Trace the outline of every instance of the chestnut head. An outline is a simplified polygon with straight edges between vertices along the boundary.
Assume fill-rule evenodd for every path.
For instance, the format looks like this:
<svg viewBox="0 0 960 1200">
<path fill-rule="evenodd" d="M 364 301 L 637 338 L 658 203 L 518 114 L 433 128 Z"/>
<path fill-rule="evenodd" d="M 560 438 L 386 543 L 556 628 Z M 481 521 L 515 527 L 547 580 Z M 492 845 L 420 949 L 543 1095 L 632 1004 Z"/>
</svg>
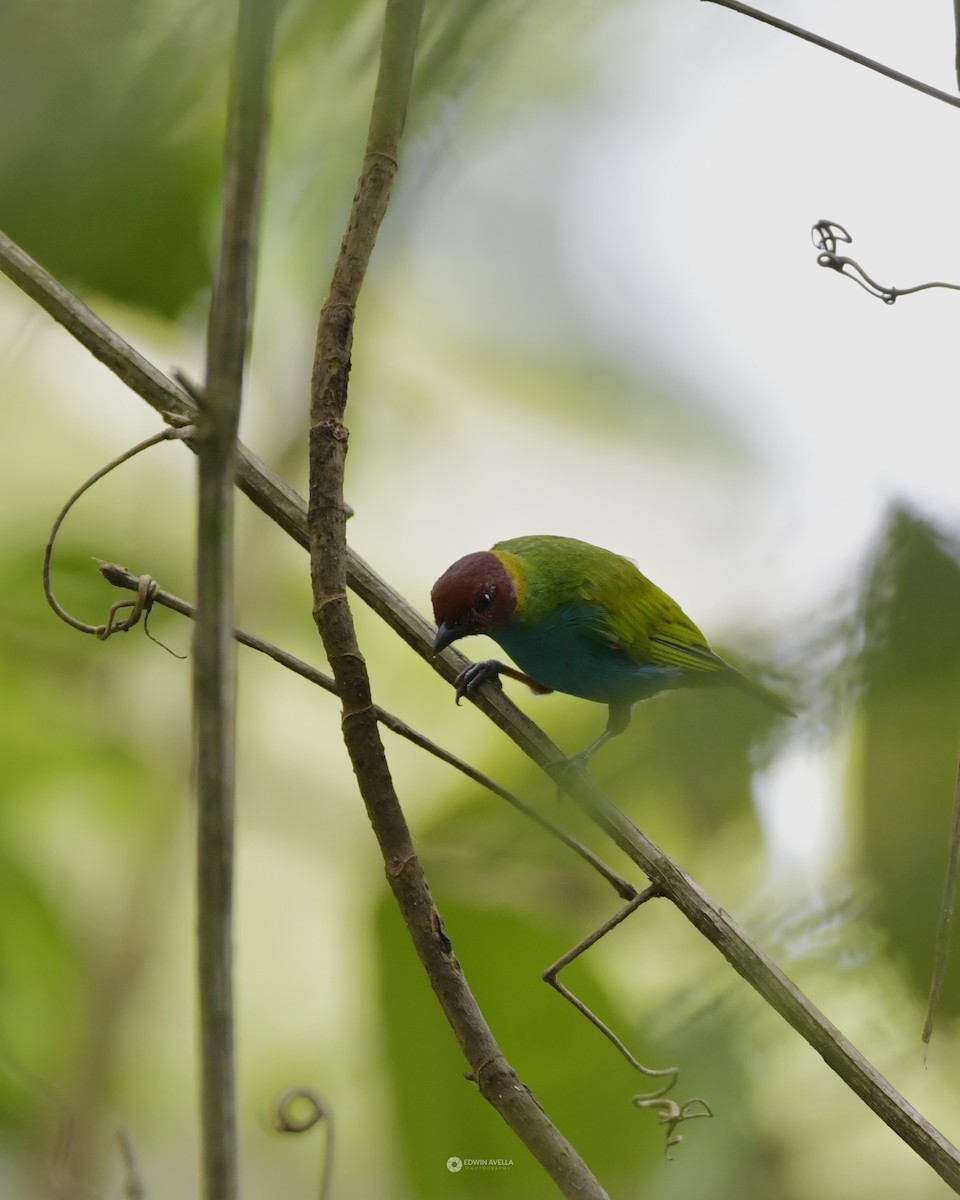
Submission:
<svg viewBox="0 0 960 1200">
<path fill-rule="evenodd" d="M 434 585 L 431 594 L 434 615 L 438 628 L 434 649 L 435 655 L 459 638 L 476 634 L 489 634 L 510 619 L 516 609 L 517 595 L 514 580 L 500 558 L 494 552 L 482 551 L 468 554 L 449 567 Z"/>
</svg>

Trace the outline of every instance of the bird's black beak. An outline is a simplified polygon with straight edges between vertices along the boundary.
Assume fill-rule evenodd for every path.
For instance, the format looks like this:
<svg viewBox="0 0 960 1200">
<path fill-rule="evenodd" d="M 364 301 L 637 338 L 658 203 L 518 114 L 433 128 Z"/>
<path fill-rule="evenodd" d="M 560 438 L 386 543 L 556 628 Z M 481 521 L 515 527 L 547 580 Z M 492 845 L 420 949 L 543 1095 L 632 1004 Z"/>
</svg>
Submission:
<svg viewBox="0 0 960 1200">
<path fill-rule="evenodd" d="M 444 621 L 438 629 L 433 648 L 434 655 L 438 654 L 456 640 L 466 635 L 469 631 L 466 624 L 452 624 Z"/>
</svg>

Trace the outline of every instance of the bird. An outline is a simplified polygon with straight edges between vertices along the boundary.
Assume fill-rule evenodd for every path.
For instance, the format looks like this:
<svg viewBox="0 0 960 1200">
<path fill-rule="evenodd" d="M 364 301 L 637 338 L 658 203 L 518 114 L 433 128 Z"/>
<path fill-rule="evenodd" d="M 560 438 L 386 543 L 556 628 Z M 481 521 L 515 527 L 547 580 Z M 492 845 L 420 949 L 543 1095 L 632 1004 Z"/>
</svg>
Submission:
<svg viewBox="0 0 960 1200">
<path fill-rule="evenodd" d="M 585 541 L 554 535 L 532 535 L 501 541 L 488 550 L 469 553 L 452 564 L 433 585 L 431 599 L 437 630 L 433 649 L 435 655 L 462 637 L 486 633 L 516 662 L 518 670 L 494 658 L 471 664 L 455 678 L 457 704 L 487 681 L 499 684 L 501 674 L 522 681 L 536 693 L 560 692 L 608 705 L 608 721 L 602 734 L 572 761 L 583 767 L 609 739 L 627 730 L 634 704 L 664 691 L 688 687 L 726 685 L 736 687 L 784 716 L 796 715 L 781 696 L 741 673 L 712 650 L 704 635 L 673 599 L 648 579 L 630 559 Z"/>
</svg>

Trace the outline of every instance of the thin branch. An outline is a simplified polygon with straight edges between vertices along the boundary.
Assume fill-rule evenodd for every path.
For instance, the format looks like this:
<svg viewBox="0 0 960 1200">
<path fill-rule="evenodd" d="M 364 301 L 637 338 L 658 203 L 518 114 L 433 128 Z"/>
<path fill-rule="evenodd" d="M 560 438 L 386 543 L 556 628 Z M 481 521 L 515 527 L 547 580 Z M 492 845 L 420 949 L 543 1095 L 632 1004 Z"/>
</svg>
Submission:
<svg viewBox="0 0 960 1200">
<path fill-rule="evenodd" d="M 726 8 L 793 35 L 892 79 L 906 86 L 930 96 L 954 107 L 960 107 L 960 97 L 952 95 L 867 57 L 842 45 L 829 40 L 784 20 L 734 0 L 704 0 Z M 958 66 L 958 79 L 960 79 L 960 66 Z M 955 0 L 956 7 L 960 0 Z"/>
<path fill-rule="evenodd" d="M 666 1079 L 667 1083 L 655 1093 L 646 1098 L 658 1099 L 673 1087 L 679 1073 L 678 1068 L 673 1067 L 658 1069 L 647 1068 L 629 1051 L 620 1038 L 564 985 L 559 982 L 559 972 L 594 945 L 649 900 L 659 895 L 655 886 L 651 885 L 632 899 L 621 909 L 542 972 L 541 978 L 567 1000 L 607 1038 L 635 1070 L 648 1077 Z"/>
<path fill-rule="evenodd" d="M 198 479 L 197 570 L 197 607 L 193 664 L 197 797 L 197 908 L 203 1193 L 207 1200 L 233 1200 L 239 1193 L 237 1154 L 232 959 L 236 689 L 233 639 L 234 583 L 234 521 L 237 436 L 247 344 L 252 316 L 261 190 L 268 119 L 270 69 L 275 15 L 273 0 L 240 0 L 228 109 L 221 247 L 208 324 L 206 381 L 197 428 Z"/>
<path fill-rule="evenodd" d="M 387 0 L 380 66 L 364 164 L 318 330 L 311 395 L 309 532 L 314 615 L 343 705 L 342 730 L 361 793 L 386 866 L 387 877 L 418 954 L 446 1016 L 472 1069 L 471 1076 L 484 1096 L 540 1162 L 566 1197 L 602 1198 L 606 1194 L 574 1148 L 557 1129 L 505 1059 L 469 989 L 432 897 L 396 794 L 378 730 L 365 663 L 359 649 L 346 591 L 348 572 L 343 486 L 347 436 L 344 420 L 356 303 L 397 169 L 397 149 L 404 121 L 424 0 Z"/>
<path fill-rule="evenodd" d="M 387 710 L 375 705 L 374 710 L 378 722 L 396 734 L 449 765 L 474 782 L 502 799 L 567 846 L 602 876 L 624 900 L 632 900 L 637 894 L 636 888 L 616 873 L 587 847 L 540 812 L 481 772 L 433 741 Z M 149 597 L 148 602 L 141 602 L 136 612 L 138 618 L 147 603 L 160 605 L 191 619 L 195 619 L 196 609 L 185 600 L 164 590 L 148 576 L 136 576 L 117 564 L 99 562 L 99 571 L 113 585 L 138 593 L 138 597 Z M 232 633 L 236 641 L 267 656 L 280 665 L 335 696 L 339 694 L 333 678 L 274 644 L 236 627 Z M 110 611 L 112 617 L 118 605 L 113 605 Z M 137 623 L 130 618 L 127 628 Z M 114 631 L 121 628 L 114 622 Z"/>
</svg>

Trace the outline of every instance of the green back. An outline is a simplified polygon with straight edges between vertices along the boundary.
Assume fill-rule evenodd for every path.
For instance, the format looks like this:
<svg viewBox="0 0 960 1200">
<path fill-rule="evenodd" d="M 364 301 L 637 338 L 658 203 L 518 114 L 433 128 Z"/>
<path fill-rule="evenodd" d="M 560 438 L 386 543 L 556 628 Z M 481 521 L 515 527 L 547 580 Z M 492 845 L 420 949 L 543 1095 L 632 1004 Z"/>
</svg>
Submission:
<svg viewBox="0 0 960 1200">
<path fill-rule="evenodd" d="M 548 613 L 563 605 L 581 606 L 596 635 L 640 664 L 711 673 L 729 670 L 728 665 L 709 648 L 703 634 L 673 599 L 645 577 L 631 561 L 610 551 L 575 539 L 546 535 L 535 535 L 498 542 L 493 548 L 517 581 L 518 609 L 514 619 L 526 625 L 538 624 Z"/>
</svg>

